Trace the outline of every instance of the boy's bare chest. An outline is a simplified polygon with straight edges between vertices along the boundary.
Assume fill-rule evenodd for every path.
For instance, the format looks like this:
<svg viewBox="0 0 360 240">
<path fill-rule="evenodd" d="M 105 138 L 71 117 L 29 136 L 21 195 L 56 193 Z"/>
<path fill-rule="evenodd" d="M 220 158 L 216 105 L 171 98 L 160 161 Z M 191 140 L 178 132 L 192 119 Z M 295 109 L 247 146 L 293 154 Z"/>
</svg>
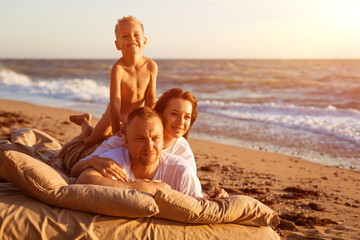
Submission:
<svg viewBox="0 0 360 240">
<path fill-rule="evenodd" d="M 135 73 L 129 74 L 128 73 L 124 74 L 124 76 L 122 82 L 125 86 L 130 87 L 140 88 L 145 87 L 148 85 L 150 78 L 150 73 L 140 72 L 139 73 Z"/>
<path fill-rule="evenodd" d="M 143 95 L 149 83 L 150 79 L 150 73 L 145 71 L 140 71 L 136 72 L 126 71 L 123 77 L 121 85 L 122 93 L 122 94 L 126 94 L 127 93 L 134 96 L 138 95 Z"/>
</svg>

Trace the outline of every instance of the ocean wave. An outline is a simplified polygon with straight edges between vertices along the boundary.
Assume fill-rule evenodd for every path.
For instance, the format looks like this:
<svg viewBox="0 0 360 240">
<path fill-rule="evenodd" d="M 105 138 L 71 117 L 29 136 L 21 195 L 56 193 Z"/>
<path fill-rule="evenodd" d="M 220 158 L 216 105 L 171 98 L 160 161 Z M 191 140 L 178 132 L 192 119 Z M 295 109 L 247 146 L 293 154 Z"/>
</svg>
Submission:
<svg viewBox="0 0 360 240">
<path fill-rule="evenodd" d="M 54 98 L 58 98 L 76 101 L 106 103 L 109 101 L 109 87 L 100 85 L 95 80 L 89 79 L 81 79 L 77 78 L 73 79 L 56 79 L 52 80 L 48 79 L 37 79 L 35 80 L 23 74 L 18 73 L 5 68 L 0 69 L 0 88 L 9 91 L 14 92 L 14 94 L 27 94 L 44 96 Z"/>
<path fill-rule="evenodd" d="M 253 104 L 233 102 L 211 101 L 201 101 L 199 104 L 199 110 L 223 117 L 248 121 L 257 121 L 286 128 L 302 130 L 318 134 L 322 134 L 360 144 L 360 111 L 352 109 L 339 109 L 334 106 L 330 105 L 325 108 L 309 107 L 300 106 L 293 104 L 273 103 L 275 102 L 265 103 L 257 103 Z"/>
<path fill-rule="evenodd" d="M 31 86 L 33 83 L 31 79 L 28 76 L 20 74 L 10 70 L 6 69 L 0 69 L 0 86 L 4 85 L 5 86 L 11 86 L 18 85 L 27 86 Z"/>
</svg>

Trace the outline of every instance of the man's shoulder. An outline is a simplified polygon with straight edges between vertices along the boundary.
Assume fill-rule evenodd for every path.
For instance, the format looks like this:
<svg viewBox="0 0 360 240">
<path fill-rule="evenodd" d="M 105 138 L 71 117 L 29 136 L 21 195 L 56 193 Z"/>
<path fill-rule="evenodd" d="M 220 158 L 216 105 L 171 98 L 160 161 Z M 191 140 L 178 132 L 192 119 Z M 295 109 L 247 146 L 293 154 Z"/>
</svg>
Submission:
<svg viewBox="0 0 360 240">
<path fill-rule="evenodd" d="M 128 152 L 128 149 L 125 147 L 121 146 L 117 146 L 112 149 L 108 151 L 110 152 L 119 153 L 122 153 L 123 154 Z"/>
<path fill-rule="evenodd" d="M 108 158 L 112 159 L 122 165 L 125 164 L 129 164 L 129 154 L 127 148 L 123 147 L 117 147 L 99 155 L 99 157 Z"/>
<path fill-rule="evenodd" d="M 122 136 L 115 135 L 111 137 L 103 142 L 100 146 L 100 147 L 104 145 L 114 148 L 119 147 L 125 147 L 125 141 L 123 136 Z"/>
</svg>

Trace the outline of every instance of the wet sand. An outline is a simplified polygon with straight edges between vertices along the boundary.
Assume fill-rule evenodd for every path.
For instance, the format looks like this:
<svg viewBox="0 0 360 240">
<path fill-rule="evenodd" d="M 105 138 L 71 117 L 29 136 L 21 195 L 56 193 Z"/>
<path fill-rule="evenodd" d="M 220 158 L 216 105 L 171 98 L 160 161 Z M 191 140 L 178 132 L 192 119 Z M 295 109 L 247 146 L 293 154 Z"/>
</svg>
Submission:
<svg viewBox="0 0 360 240">
<path fill-rule="evenodd" d="M 276 211 L 282 219 L 281 223 L 276 229 L 283 239 L 360 239 L 360 172 L 316 164 L 293 157 L 209 142 L 203 140 L 191 139 L 189 141 L 195 156 L 198 168 L 198 175 L 205 191 L 220 187 L 225 189 L 231 194 L 242 194 L 251 196 L 263 202 Z M 69 122 L 68 116 L 76 112 L 69 110 L 45 107 L 19 102 L 0 99 L 0 138 L 8 138 L 11 130 L 25 127 L 36 128 L 45 132 L 65 143 L 80 133 L 80 127 Z M 96 124 L 97 118 L 92 122 Z"/>
</svg>

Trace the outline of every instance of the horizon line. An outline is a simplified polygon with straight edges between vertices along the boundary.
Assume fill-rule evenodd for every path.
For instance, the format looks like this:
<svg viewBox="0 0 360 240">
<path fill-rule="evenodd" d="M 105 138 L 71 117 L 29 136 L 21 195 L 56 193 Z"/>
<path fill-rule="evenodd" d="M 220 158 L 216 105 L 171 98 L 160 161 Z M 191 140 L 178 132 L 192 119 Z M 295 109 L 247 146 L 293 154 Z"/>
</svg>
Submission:
<svg viewBox="0 0 360 240">
<path fill-rule="evenodd" d="M 150 59 L 157 60 L 360 60 L 360 56 L 359 58 L 312 58 L 308 57 L 310 58 L 152 58 Z M 82 57 L 76 58 L 65 58 L 61 57 L 57 58 L 40 58 L 26 57 L 22 58 L 14 57 L 9 57 L 1 58 L 0 56 L 0 60 L 115 60 L 119 58 L 80 58 Z"/>
</svg>

